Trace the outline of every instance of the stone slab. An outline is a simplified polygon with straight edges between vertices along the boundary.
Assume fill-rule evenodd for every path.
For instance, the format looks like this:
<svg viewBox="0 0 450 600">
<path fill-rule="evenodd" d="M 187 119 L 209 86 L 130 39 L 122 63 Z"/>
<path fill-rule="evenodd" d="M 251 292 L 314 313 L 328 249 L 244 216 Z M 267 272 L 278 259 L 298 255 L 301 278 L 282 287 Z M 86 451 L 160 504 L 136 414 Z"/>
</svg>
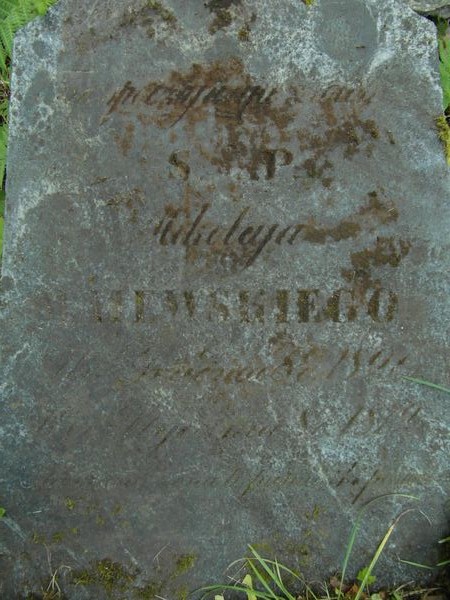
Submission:
<svg viewBox="0 0 450 600">
<path fill-rule="evenodd" d="M 434 26 L 394 0 L 318 0 L 310 10 L 299 0 L 177 0 L 121 2 L 62 0 L 48 15 L 20 32 L 15 43 L 2 296 L 1 504 L 9 511 L 0 535 L 1 597 L 40 591 L 55 570 L 68 598 L 184 598 L 187 589 L 225 579 L 225 568 L 251 544 L 301 570 L 307 578 L 322 579 L 341 566 L 350 529 L 366 502 L 389 493 L 414 494 L 418 501 L 391 495 L 370 505 L 350 572 L 365 565 L 392 520 L 408 508 L 380 562 L 381 580 L 393 583 L 418 576 L 398 558 L 433 563 L 448 518 L 448 398 L 402 379 L 409 375 L 445 384 L 450 378 L 447 348 L 449 329 L 449 175 L 434 125 L 441 106 Z"/>
</svg>

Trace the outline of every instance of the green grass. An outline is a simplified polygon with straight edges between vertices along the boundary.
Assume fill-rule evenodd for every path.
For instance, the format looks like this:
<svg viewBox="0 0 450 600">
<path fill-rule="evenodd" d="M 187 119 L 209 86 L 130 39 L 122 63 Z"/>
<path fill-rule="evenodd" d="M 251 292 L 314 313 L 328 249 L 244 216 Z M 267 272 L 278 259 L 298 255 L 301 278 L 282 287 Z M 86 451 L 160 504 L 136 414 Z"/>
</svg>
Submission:
<svg viewBox="0 0 450 600">
<path fill-rule="evenodd" d="M 249 573 L 230 584 L 216 584 L 202 588 L 203 598 L 210 598 L 214 593 L 214 600 L 225 600 L 225 592 L 240 594 L 243 599 L 252 600 L 398 600 L 409 598 L 428 598 L 431 591 L 440 591 L 437 587 L 432 590 L 408 589 L 403 586 L 390 591 L 372 592 L 370 588 L 376 581 L 375 568 L 387 545 L 391 536 L 402 517 L 414 509 L 406 509 L 397 516 L 387 530 L 378 545 L 368 565 L 359 571 L 355 582 L 351 586 L 345 583 L 350 561 L 358 534 L 366 521 L 365 512 L 376 502 L 384 498 L 395 497 L 418 501 L 417 497 L 405 494 L 389 494 L 368 502 L 360 512 L 353 527 L 347 544 L 340 577 L 333 577 L 328 584 L 323 584 L 323 592 L 318 592 L 312 589 L 301 575 L 277 561 L 262 557 L 253 546 L 249 546 L 250 556 L 234 563 L 230 567 L 241 563 Z M 399 562 L 421 569 L 432 571 L 450 565 L 450 559 L 441 561 L 436 565 L 426 565 L 409 560 L 399 559 Z M 403 377 L 408 381 L 450 394 L 449 388 L 422 379 Z M 439 544 L 450 543 L 450 536 L 438 541 Z M 295 588 L 301 589 L 300 595 L 292 590 Z"/>
<path fill-rule="evenodd" d="M 200 590 L 203 594 L 202 599 L 211 598 L 214 594 L 214 600 L 225 600 L 225 594 L 229 592 L 248 600 L 368 600 L 403 600 L 409 597 L 419 597 L 422 592 L 427 592 L 431 590 L 406 590 L 404 585 L 394 590 L 376 593 L 369 588 L 376 582 L 375 568 L 387 545 L 391 536 L 402 517 L 415 509 L 409 508 L 396 517 L 381 539 L 368 565 L 360 570 L 353 585 L 346 585 L 345 580 L 358 533 L 366 521 L 365 512 L 376 502 L 384 498 L 394 497 L 417 501 L 416 497 L 404 494 L 391 494 L 371 500 L 360 512 L 353 527 L 347 544 L 340 577 L 332 577 L 328 583 L 322 585 L 322 592 L 310 587 L 300 574 L 282 564 L 278 561 L 262 557 L 254 547 L 249 546 L 250 556 L 232 564 L 230 568 L 240 564 L 248 572 L 230 584 L 217 584 L 205 587 Z M 400 561 L 418 567 L 424 566 L 408 561 Z M 449 561 L 445 561 L 436 566 L 445 566 Z M 439 543 L 448 541 L 447 537 Z"/>
<path fill-rule="evenodd" d="M 236 594 L 244 600 L 375 600 L 405 600 L 412 597 L 417 598 L 436 590 L 439 588 L 419 589 L 413 590 L 400 586 L 390 591 L 374 592 L 369 587 L 376 582 L 376 577 L 372 575 L 372 570 L 382 553 L 399 519 L 389 527 L 380 543 L 369 566 L 359 572 L 355 583 L 351 585 L 344 585 L 335 577 L 330 578 L 329 582 L 322 585 L 320 591 L 309 586 L 301 575 L 290 569 L 278 561 L 262 557 L 252 546 L 248 547 L 251 555 L 243 560 L 248 573 L 235 583 L 228 585 L 214 585 L 203 588 L 199 591 L 203 592 L 202 600 L 214 597 L 214 600 L 226 600 L 228 592 L 232 593 L 232 598 L 237 598 Z"/>
<path fill-rule="evenodd" d="M 450 49 L 449 26 L 447 20 L 439 18 L 436 20 L 440 65 L 440 70 L 441 84 L 443 91 L 443 105 L 444 111 L 447 110 L 450 105 Z"/>
<path fill-rule="evenodd" d="M 443 95 L 443 113 L 436 119 L 436 123 L 439 137 L 443 144 L 447 164 L 450 165 L 450 128 L 449 124 L 450 112 L 450 29 L 447 20 L 439 18 L 436 21 L 438 39 L 439 59 L 439 65 L 441 84 Z"/>
<path fill-rule="evenodd" d="M 442 386 L 442 385 L 435 384 L 425 380 L 409 377 L 404 377 L 405 380 L 422 385 L 450 394 L 450 389 Z"/>
</svg>

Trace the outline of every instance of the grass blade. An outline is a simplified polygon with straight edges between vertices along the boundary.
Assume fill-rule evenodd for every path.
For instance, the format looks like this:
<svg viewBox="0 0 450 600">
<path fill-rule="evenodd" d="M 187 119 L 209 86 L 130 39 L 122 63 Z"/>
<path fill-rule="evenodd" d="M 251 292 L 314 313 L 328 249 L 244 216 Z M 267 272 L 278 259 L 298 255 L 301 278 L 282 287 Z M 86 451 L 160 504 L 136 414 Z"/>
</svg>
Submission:
<svg viewBox="0 0 450 600">
<path fill-rule="evenodd" d="M 296 573 L 284 565 L 280 563 L 268 559 L 264 559 L 268 564 L 272 564 L 277 566 L 279 570 L 284 571 L 295 579 L 300 582 L 310 596 L 314 599 L 317 598 L 312 589 L 298 573 Z M 328 596 L 328 589 L 327 594 Z"/>
<path fill-rule="evenodd" d="M 350 558 L 356 539 L 358 533 L 361 526 L 364 514 L 368 507 L 374 503 L 386 498 L 402 498 L 414 500 L 418 500 L 420 499 L 412 495 L 399 493 L 392 494 L 387 494 L 373 499 L 363 506 L 358 515 L 351 532 L 349 540 L 347 544 L 346 553 L 344 558 L 340 583 L 339 588 L 339 594 L 341 595 Z"/>
<path fill-rule="evenodd" d="M 359 600 L 363 593 L 368 583 L 369 578 L 372 574 L 374 568 L 378 560 L 382 553 L 384 548 L 392 533 L 395 527 L 395 523 L 390 526 L 378 547 L 367 569 L 363 579 L 354 600 Z"/>
<path fill-rule="evenodd" d="M 277 584 L 282 593 L 286 596 L 287 600 L 295 600 L 295 597 L 291 595 L 285 586 L 282 577 L 279 563 L 275 559 L 275 569 L 277 577 Z"/>
<path fill-rule="evenodd" d="M 402 378 L 411 382 L 426 386 L 437 390 L 442 391 L 448 394 L 450 394 L 450 389 L 440 385 L 429 382 L 425 380 L 409 377 L 406 376 Z"/>
<path fill-rule="evenodd" d="M 276 595 L 265 580 L 261 573 L 260 572 L 253 563 L 253 559 L 248 559 L 248 564 L 249 566 L 252 570 L 255 576 L 263 588 L 270 594 L 269 598 L 276 598 Z"/>
<path fill-rule="evenodd" d="M 272 581 L 276 581 L 276 576 L 275 574 L 268 565 L 268 564 L 259 554 L 252 546 L 249 546 L 250 549 L 258 563 L 259 563 L 269 576 Z"/>
<path fill-rule="evenodd" d="M 283 571 L 284 571 L 302 583 L 304 583 L 304 580 L 296 573 L 284 565 L 275 561 L 267 559 L 264 559 L 266 563 L 274 565 L 278 565 L 278 568 Z"/>
<path fill-rule="evenodd" d="M 220 595 L 220 592 L 225 591 L 241 592 L 243 594 L 248 594 L 249 588 L 241 585 L 235 584 L 237 585 L 218 585 L 208 586 L 195 591 L 202 592 L 206 592 L 200 597 L 203 599 L 208 597 L 212 593 Z M 253 594 L 255 595 L 258 600 L 285 600 L 284 598 L 274 595 L 269 595 L 265 592 L 263 592 L 256 590 L 252 590 Z"/>
<path fill-rule="evenodd" d="M 284 585 L 281 577 L 280 566 L 277 561 L 270 561 L 261 557 L 257 551 L 251 546 L 249 546 L 250 549 L 255 558 L 255 559 L 249 559 L 249 563 L 258 575 L 261 582 L 266 588 L 271 589 L 265 580 L 252 563 L 255 560 L 264 570 L 268 575 L 271 581 L 285 596 L 285 600 L 295 600 L 295 597 L 290 594 Z M 274 565 L 275 571 L 271 569 L 270 565 Z"/>
<path fill-rule="evenodd" d="M 428 570 L 434 570 L 434 567 L 427 565 L 426 565 L 412 561 L 401 559 L 400 558 L 400 562 L 417 568 Z"/>
<path fill-rule="evenodd" d="M 248 573 L 244 578 L 242 582 L 242 584 L 248 587 L 247 598 L 247 600 L 257 600 L 257 598 L 254 592 L 253 584 L 251 576 Z"/>
<path fill-rule="evenodd" d="M 396 526 L 402 517 L 414 509 L 410 509 L 405 511 L 399 515 L 388 529 L 386 533 L 380 543 L 366 571 L 360 587 L 354 599 L 355 600 L 359 600 L 364 592 L 364 590 L 376 564 L 378 561 L 384 549 Z"/>
</svg>

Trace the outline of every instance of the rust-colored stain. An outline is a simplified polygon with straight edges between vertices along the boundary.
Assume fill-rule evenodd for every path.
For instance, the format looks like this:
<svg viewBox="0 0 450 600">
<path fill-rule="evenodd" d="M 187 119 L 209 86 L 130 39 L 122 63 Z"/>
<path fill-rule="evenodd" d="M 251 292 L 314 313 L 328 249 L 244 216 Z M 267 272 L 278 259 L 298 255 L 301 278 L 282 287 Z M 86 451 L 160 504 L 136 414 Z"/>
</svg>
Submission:
<svg viewBox="0 0 450 600">
<path fill-rule="evenodd" d="M 320 227 L 313 225 L 307 224 L 302 232 L 304 241 L 321 244 L 325 244 L 328 240 L 339 241 L 357 237 L 361 230 L 361 226 L 357 223 L 345 220 L 333 227 Z"/>
<path fill-rule="evenodd" d="M 176 29 L 177 20 L 174 13 L 166 7 L 163 3 L 158 0 L 147 0 L 147 2 L 141 9 L 129 8 L 123 12 L 119 25 L 122 28 L 130 28 L 139 27 L 144 28 L 149 38 L 155 37 L 156 33 L 167 33 Z"/>
<path fill-rule="evenodd" d="M 143 86 L 136 86 L 129 80 L 108 99 L 106 112 L 101 121 L 103 124 L 114 113 L 130 116 L 145 127 L 150 126 L 168 131 L 168 140 L 173 139 L 173 132 L 183 133 L 197 153 L 224 174 L 230 174 L 234 168 L 246 172 L 251 180 L 270 179 L 286 174 L 289 169 L 294 179 L 306 176 L 320 181 L 325 188 L 329 188 L 333 181 L 334 160 L 337 152 L 349 161 L 360 151 L 370 156 L 378 140 L 388 134 L 379 129 L 374 119 L 364 117 L 371 102 L 370 94 L 361 86 L 351 89 L 340 86 L 332 86 L 325 91 L 304 85 L 284 84 L 281 88 L 269 82 L 256 81 L 247 71 L 242 60 L 236 56 L 225 60 L 204 64 L 192 64 L 188 70 L 170 72 L 165 79 L 151 81 Z M 216 17 L 224 14 L 219 11 L 229 10 L 214 4 Z"/>
<path fill-rule="evenodd" d="M 392 267 L 398 267 L 403 259 L 408 255 L 411 247 L 411 243 L 404 240 L 396 240 L 393 238 L 385 238 L 381 237 L 376 239 L 375 247 L 363 250 L 364 251 L 353 253 L 351 256 L 352 265 L 356 271 L 368 271 L 373 265 L 374 267 L 389 265 Z"/>
<path fill-rule="evenodd" d="M 295 117 L 294 105 L 296 97 L 289 93 L 280 94 L 276 87 L 256 84 L 245 70 L 242 61 L 236 58 L 205 65 L 195 64 L 186 72 L 172 71 L 165 81 L 153 81 L 141 88 L 137 88 L 129 81 L 109 99 L 107 114 L 103 117 L 102 123 L 114 112 L 132 115 L 144 126 L 152 125 L 162 129 L 170 130 L 181 125 L 201 155 L 213 164 L 220 172 L 229 173 L 235 167 L 248 172 L 251 179 L 273 178 L 278 169 L 291 164 L 294 157 L 291 149 L 285 145 L 293 136 L 287 131 Z M 216 136 L 204 139 L 204 125 L 212 120 L 215 126 Z"/>
<path fill-rule="evenodd" d="M 184 250 L 186 261 L 207 268 L 214 268 L 219 266 L 227 271 L 234 271 L 248 268 L 267 253 L 274 256 L 280 253 L 294 253 L 296 247 L 305 244 L 322 245 L 360 239 L 364 233 L 373 232 L 378 227 L 398 218 L 398 211 L 392 201 L 373 191 L 368 194 L 368 199 L 362 206 L 356 207 L 343 218 L 321 223 L 310 217 L 302 221 L 281 220 L 255 216 L 251 204 L 243 204 L 240 199 L 232 201 L 234 208 L 225 216 L 215 211 L 213 202 L 206 200 L 214 197 L 216 189 L 214 184 L 209 184 L 201 195 L 187 180 L 190 173 L 189 166 L 177 154 L 173 154 L 168 161 L 184 181 L 181 201 L 165 202 L 159 215 L 154 215 L 153 221 L 147 223 L 148 236 L 153 244 L 168 247 L 178 246 Z M 372 268 L 387 265 L 396 267 L 408 253 L 411 245 L 408 241 L 385 237 L 376 237 L 376 246 L 353 252 L 350 256 L 352 268 L 343 270 L 342 274 L 347 281 L 355 282 L 366 289 L 373 284 L 370 272 Z M 151 200 L 138 188 L 115 196 L 105 201 L 105 205 L 117 209 L 126 209 L 133 222 L 137 222 L 144 206 Z M 230 182 L 229 189 L 232 195 L 237 193 L 238 185 Z"/>
<path fill-rule="evenodd" d="M 368 194 L 369 201 L 367 206 L 360 208 L 359 215 L 368 217 L 369 221 L 374 224 L 377 223 L 385 224 L 396 221 L 399 217 L 399 213 L 397 208 L 391 201 L 381 200 L 377 191 L 373 191 Z"/>
<path fill-rule="evenodd" d="M 117 11 L 118 7 L 113 3 L 107 7 L 104 20 L 99 28 L 85 27 L 74 36 L 73 29 L 73 20 L 69 17 L 63 22 L 66 26 L 63 32 L 64 41 L 69 46 L 75 44 L 77 54 L 81 55 L 91 52 L 99 45 L 107 44 L 134 29 L 141 29 L 152 40 L 157 35 L 159 41 L 172 35 L 178 30 L 178 21 L 175 14 L 163 1 L 155 0 L 147 0 L 143 6 L 139 7 L 128 6 L 131 3 L 124 3 L 121 12 Z"/>
<path fill-rule="evenodd" d="M 254 84 L 238 58 L 232 58 L 225 61 L 220 61 L 205 65 L 195 64 L 186 72 L 172 71 L 165 81 L 152 81 L 142 88 L 136 88 L 131 81 L 125 83 L 108 101 L 108 115 L 114 112 L 135 112 L 144 125 L 152 123 L 162 128 L 171 128 L 181 121 L 191 126 L 206 119 L 212 109 L 216 122 L 225 122 L 242 123 L 244 119 L 259 124 L 267 120 L 278 123 L 282 127 L 290 120 L 288 116 L 280 117 L 279 107 L 275 107 L 273 98 L 277 93 L 277 89 L 272 87 L 266 88 Z"/>
<path fill-rule="evenodd" d="M 191 202 L 182 206 L 165 204 L 165 216 L 157 221 L 153 229 L 153 238 L 157 244 L 164 246 L 181 246 L 185 248 L 187 262 L 204 262 L 206 267 L 212 267 L 217 261 L 231 270 L 246 268 L 252 265 L 263 252 L 279 252 L 282 247 L 290 247 L 306 242 L 312 244 L 325 244 L 329 242 L 339 242 L 360 237 L 363 230 L 362 218 L 358 212 L 328 226 L 320 226 L 311 219 L 305 222 L 283 223 L 263 220 L 253 221 L 250 206 L 245 206 L 229 220 L 216 221 L 210 215 L 211 207 L 210 203 L 204 203 L 191 214 Z"/>
<path fill-rule="evenodd" d="M 135 130 L 135 126 L 132 122 L 126 123 L 125 129 L 122 135 L 116 135 L 115 140 L 117 144 L 121 150 L 124 156 L 127 156 L 132 147 L 134 138 Z"/>
<path fill-rule="evenodd" d="M 307 126 L 301 126 L 297 131 L 299 150 L 309 155 L 296 172 L 299 177 L 304 169 L 310 178 L 319 179 L 325 187 L 329 187 L 332 180 L 327 172 L 333 169 L 332 156 L 336 151 L 340 151 L 345 159 L 351 160 L 356 154 L 363 152 L 369 157 L 373 151 L 375 142 L 381 138 L 382 133 L 374 120 L 362 116 L 370 105 L 371 99 L 367 91 L 361 87 L 352 89 L 337 85 L 331 87 L 323 93 L 309 99 L 316 107 Z"/>
<path fill-rule="evenodd" d="M 224 29 L 228 27 L 232 24 L 233 20 L 233 16 L 229 10 L 225 9 L 217 9 L 214 20 L 212 22 L 209 27 L 209 31 L 212 35 L 221 29 Z"/>
<path fill-rule="evenodd" d="M 372 273 L 373 268 L 388 266 L 394 268 L 398 268 L 404 258 L 408 255 L 412 245 L 410 241 L 399 239 L 392 237 L 377 237 L 374 246 L 361 251 L 355 252 L 350 255 L 352 269 L 342 269 L 341 273 L 344 279 L 352 284 L 357 299 L 365 298 L 369 289 L 381 289 L 381 284 L 379 279 L 374 279 Z M 376 305 L 369 307 L 369 314 L 377 309 Z M 374 296 L 374 302 L 377 302 L 376 296 Z"/>
</svg>

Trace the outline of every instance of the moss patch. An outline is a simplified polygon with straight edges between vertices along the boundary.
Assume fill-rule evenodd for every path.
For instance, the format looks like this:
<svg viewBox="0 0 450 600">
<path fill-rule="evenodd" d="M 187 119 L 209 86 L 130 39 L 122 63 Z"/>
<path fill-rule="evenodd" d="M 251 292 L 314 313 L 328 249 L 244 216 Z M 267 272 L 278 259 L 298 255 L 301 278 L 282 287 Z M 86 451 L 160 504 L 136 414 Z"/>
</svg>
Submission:
<svg viewBox="0 0 450 600">
<path fill-rule="evenodd" d="M 177 559 L 174 573 L 175 578 L 184 574 L 193 568 L 197 560 L 197 556 L 193 554 L 186 554 L 181 556 Z"/>
<path fill-rule="evenodd" d="M 179 588 L 175 593 L 176 600 L 188 600 L 189 592 L 189 588 L 188 590 L 187 586 L 182 586 L 184 587 Z"/>
<path fill-rule="evenodd" d="M 47 542 L 46 536 L 36 531 L 34 531 L 31 538 L 33 543 L 36 544 L 40 544 L 45 545 Z"/>
<path fill-rule="evenodd" d="M 159 17 L 164 21 L 168 23 L 174 24 L 176 22 L 176 18 L 172 11 L 164 7 L 162 3 L 156 0 L 149 0 L 148 3 L 149 8 L 156 12 Z"/>
<path fill-rule="evenodd" d="M 230 26 L 233 20 L 232 14 L 229 10 L 225 9 L 221 9 L 216 12 L 216 15 L 213 21 L 209 27 L 209 32 L 214 35 L 218 30 L 224 29 Z"/>
<path fill-rule="evenodd" d="M 54 543 L 61 543 L 64 539 L 65 535 L 64 532 L 60 531 L 53 533 L 51 539 L 53 544 Z"/>
<path fill-rule="evenodd" d="M 93 564 L 91 568 L 73 573 L 73 583 L 76 585 L 86 586 L 97 585 L 103 588 L 110 597 L 115 592 L 124 592 L 128 590 L 135 579 L 136 575 L 129 572 L 123 566 L 108 559 L 104 559 Z"/>
<path fill-rule="evenodd" d="M 135 589 L 134 592 L 134 598 L 137 600 L 155 600 L 159 596 L 161 596 L 162 590 L 162 585 L 153 582 L 148 584 L 144 587 Z"/>
<path fill-rule="evenodd" d="M 241 0 L 210 0 L 204 5 L 212 12 L 216 12 L 225 9 L 227 9 L 234 5 L 238 5 L 241 4 Z"/>
<path fill-rule="evenodd" d="M 74 510 L 75 506 L 76 506 L 76 502 L 72 499 L 68 497 L 68 498 L 65 499 L 65 505 L 67 509 L 68 510 L 70 511 Z"/>
<path fill-rule="evenodd" d="M 436 123 L 438 131 L 439 138 L 444 146 L 444 151 L 448 166 L 450 163 L 450 127 L 448 123 L 445 115 L 441 115 L 441 116 L 437 118 Z"/>
<path fill-rule="evenodd" d="M 239 40 L 243 42 L 249 41 L 250 37 L 250 32 L 251 32 L 250 28 L 248 24 L 246 24 L 239 30 L 238 35 Z"/>
</svg>

